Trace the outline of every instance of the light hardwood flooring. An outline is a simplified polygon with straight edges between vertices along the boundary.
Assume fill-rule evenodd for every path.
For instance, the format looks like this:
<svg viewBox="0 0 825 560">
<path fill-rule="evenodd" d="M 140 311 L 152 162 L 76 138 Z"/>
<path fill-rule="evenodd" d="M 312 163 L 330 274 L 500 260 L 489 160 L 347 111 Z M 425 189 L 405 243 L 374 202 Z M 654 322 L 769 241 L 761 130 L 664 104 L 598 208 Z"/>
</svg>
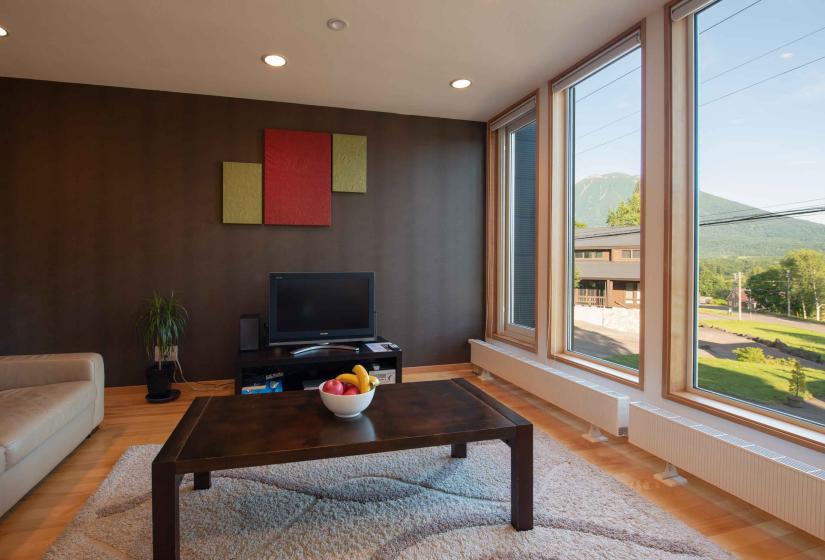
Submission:
<svg viewBox="0 0 825 560">
<path fill-rule="evenodd" d="M 587 427 L 581 420 L 502 380 L 482 381 L 465 367 L 431 367 L 405 369 L 405 380 L 410 381 L 465 377 L 522 415 L 570 449 L 741 558 L 778 559 L 825 559 L 825 543 L 728 494 L 689 476 L 690 483 L 685 487 L 669 488 L 652 479 L 652 474 L 662 469 L 661 461 L 621 439 L 611 437 L 607 443 L 592 444 L 580 437 Z M 197 392 L 186 386 L 179 386 L 183 396 L 176 402 L 160 405 L 149 405 L 144 401 L 145 387 L 106 388 L 105 416 L 102 426 L 9 512 L 0 519 L 0 559 L 22 559 L 39 558 L 46 550 L 108 473 L 116 461 L 129 446 L 163 442 L 195 396 L 207 394 L 231 394 L 231 385 L 215 388 L 219 382 L 209 382 L 210 390 Z"/>
</svg>

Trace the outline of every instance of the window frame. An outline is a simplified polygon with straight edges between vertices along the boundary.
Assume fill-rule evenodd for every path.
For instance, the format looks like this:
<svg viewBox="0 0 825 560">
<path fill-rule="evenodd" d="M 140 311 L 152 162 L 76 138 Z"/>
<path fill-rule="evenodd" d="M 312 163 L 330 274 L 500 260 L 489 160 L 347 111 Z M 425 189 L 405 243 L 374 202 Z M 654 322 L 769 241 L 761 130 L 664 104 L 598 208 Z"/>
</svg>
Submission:
<svg viewBox="0 0 825 560">
<path fill-rule="evenodd" d="M 550 237 L 548 245 L 548 283 L 549 287 L 547 354 L 549 358 L 642 390 L 644 386 L 645 356 L 645 295 L 640 303 L 639 354 L 639 371 L 569 349 L 570 334 L 573 322 L 568 323 L 571 298 L 567 291 L 571 276 L 570 263 L 575 261 L 575 249 L 569 241 L 571 235 L 569 173 L 572 155 L 568 153 L 571 114 L 569 88 L 553 93 L 553 87 L 578 69 L 593 62 L 606 52 L 638 32 L 640 39 L 641 71 L 641 130 L 640 191 L 642 223 L 640 234 L 640 248 L 643 256 L 647 229 L 644 225 L 646 200 L 645 192 L 646 160 L 646 58 L 645 21 L 642 20 L 593 51 L 578 62 L 549 81 L 550 103 L 549 117 L 550 123 Z M 640 291 L 644 294 L 645 274 L 645 261 L 643 257 L 640 261 Z M 557 285 L 562 289 L 552 289 Z"/>
<path fill-rule="evenodd" d="M 694 26 L 695 14 L 711 2 L 706 3 L 694 12 L 674 22 L 671 16 L 671 9 L 686 2 L 674 1 L 664 6 L 665 22 L 666 142 L 664 292 L 664 346 L 662 354 L 662 397 L 819 451 L 825 451 L 825 427 L 814 424 L 714 392 L 696 387 L 697 282 L 696 166 L 695 61 Z"/>
<path fill-rule="evenodd" d="M 485 334 L 487 338 L 509 343 L 532 352 L 537 352 L 538 334 L 538 311 L 539 189 L 538 177 L 540 156 L 539 125 L 541 114 L 539 103 L 539 91 L 535 90 L 489 120 L 487 124 L 487 142 L 486 245 L 486 265 Z M 520 124 L 519 128 L 536 121 L 536 171 L 535 192 L 536 196 L 535 219 L 535 267 L 533 312 L 536 325 L 533 329 L 509 322 L 510 276 L 509 268 L 511 247 L 508 241 L 511 221 L 503 214 L 509 207 L 505 199 L 511 195 L 506 179 L 509 172 L 509 162 L 506 137 L 511 126 Z M 493 124 L 519 111 L 522 107 L 532 102 L 536 108 L 531 112 L 519 115 L 499 128 L 493 128 Z"/>
</svg>

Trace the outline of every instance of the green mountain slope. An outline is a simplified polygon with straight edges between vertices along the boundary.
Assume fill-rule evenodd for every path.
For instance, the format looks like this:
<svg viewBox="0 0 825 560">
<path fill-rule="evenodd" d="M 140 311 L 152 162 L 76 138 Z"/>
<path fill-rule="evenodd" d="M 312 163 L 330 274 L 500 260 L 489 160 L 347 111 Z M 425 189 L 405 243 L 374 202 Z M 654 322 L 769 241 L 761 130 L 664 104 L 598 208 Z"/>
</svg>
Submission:
<svg viewBox="0 0 825 560">
<path fill-rule="evenodd" d="M 735 256 L 782 257 L 790 250 L 800 248 L 811 248 L 825 252 L 825 225 L 792 218 L 780 218 L 702 227 L 700 231 L 701 256 L 705 258 Z M 628 198 L 633 191 L 638 177 L 620 173 L 612 173 L 604 175 L 584 178 L 575 185 L 576 198 L 575 219 L 591 227 L 605 226 L 607 215 L 619 202 Z M 700 221 L 715 220 L 764 212 L 763 210 L 710 194 L 701 192 L 699 196 L 700 212 Z"/>
<path fill-rule="evenodd" d="M 608 212 L 616 207 L 620 202 L 629 198 L 633 191 L 638 177 L 620 173 L 610 173 L 610 174 L 590 176 L 575 184 L 575 213 L 576 221 L 585 224 L 589 227 L 596 227 L 605 226 Z"/>
</svg>

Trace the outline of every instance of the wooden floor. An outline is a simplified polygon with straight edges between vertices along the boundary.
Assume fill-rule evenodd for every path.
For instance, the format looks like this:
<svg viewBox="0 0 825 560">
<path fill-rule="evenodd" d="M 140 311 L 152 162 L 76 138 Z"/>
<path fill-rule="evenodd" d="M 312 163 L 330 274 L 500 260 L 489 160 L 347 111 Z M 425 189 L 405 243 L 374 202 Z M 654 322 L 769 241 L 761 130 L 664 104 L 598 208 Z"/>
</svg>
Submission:
<svg viewBox="0 0 825 560">
<path fill-rule="evenodd" d="M 686 487 L 668 488 L 653 479 L 651 475 L 662 467 L 661 461 L 621 439 L 612 438 L 605 444 L 592 444 L 579 437 L 586 427 L 580 420 L 516 387 L 500 380 L 482 381 L 467 370 L 440 370 L 430 367 L 411 372 L 405 371 L 405 381 L 421 381 L 459 376 L 467 378 L 533 422 L 536 427 L 546 432 L 575 452 L 719 544 L 742 558 L 787 559 L 825 559 L 825 543 L 711 486 L 692 478 Z M 172 404 L 150 405 L 144 402 L 145 387 L 106 388 L 105 417 L 101 427 L 9 512 L 0 519 L 0 559 L 20 559 L 39 558 L 108 473 L 116 461 L 129 446 L 163 442 L 194 397 L 205 394 L 230 394 L 231 386 L 198 393 L 186 386 L 180 386 L 182 398 Z"/>
</svg>

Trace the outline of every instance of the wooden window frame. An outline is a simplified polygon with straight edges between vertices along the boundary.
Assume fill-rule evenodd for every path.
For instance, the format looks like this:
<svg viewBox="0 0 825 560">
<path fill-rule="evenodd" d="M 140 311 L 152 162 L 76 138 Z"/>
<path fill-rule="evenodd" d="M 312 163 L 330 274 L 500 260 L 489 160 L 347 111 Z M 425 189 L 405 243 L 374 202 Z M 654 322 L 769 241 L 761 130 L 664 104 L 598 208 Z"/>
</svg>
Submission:
<svg viewBox="0 0 825 560">
<path fill-rule="evenodd" d="M 646 202 L 645 190 L 646 114 L 646 60 L 645 23 L 643 19 L 583 58 L 548 82 L 549 104 L 550 155 L 549 159 L 550 197 L 550 221 L 548 251 L 548 318 L 547 353 L 549 358 L 557 361 L 641 390 L 644 386 L 645 311 L 646 301 L 644 294 L 645 262 L 644 251 L 647 228 L 642 225 L 640 233 L 640 288 L 642 296 L 640 307 L 639 354 L 639 371 L 568 349 L 567 304 L 568 252 L 574 249 L 568 246 L 567 231 L 568 186 L 567 181 L 568 155 L 567 151 L 568 115 L 568 89 L 553 94 L 553 84 L 560 80 L 632 34 L 638 32 L 641 40 L 641 151 L 640 169 L 641 213 L 644 222 Z"/>
<path fill-rule="evenodd" d="M 679 2 L 674 1 L 665 6 L 666 156 L 665 227 L 664 322 L 663 375 L 662 394 L 663 398 L 697 409 L 819 451 L 825 451 L 825 427 L 820 426 L 694 386 L 696 301 L 695 284 L 695 250 L 694 147 L 693 52 L 693 15 L 675 22 L 671 18 L 671 7 Z"/>
<path fill-rule="evenodd" d="M 487 124 L 486 194 L 485 199 L 486 212 L 485 299 L 485 338 L 502 341 L 532 352 L 537 352 L 538 334 L 538 294 L 539 204 L 539 150 L 538 127 L 541 117 L 541 109 L 539 103 L 539 91 L 536 89 L 490 119 Z M 536 230 L 535 245 L 536 249 L 534 299 L 534 314 L 536 325 L 533 329 L 509 324 L 502 299 L 508 285 L 503 272 L 507 264 L 504 239 L 505 227 L 501 218 L 502 214 L 503 184 L 501 179 L 503 171 L 500 166 L 500 155 L 504 147 L 500 141 L 501 131 L 493 129 L 491 125 L 531 100 L 535 101 L 535 113 L 537 126 L 536 153 L 536 199 L 535 218 Z"/>
</svg>

